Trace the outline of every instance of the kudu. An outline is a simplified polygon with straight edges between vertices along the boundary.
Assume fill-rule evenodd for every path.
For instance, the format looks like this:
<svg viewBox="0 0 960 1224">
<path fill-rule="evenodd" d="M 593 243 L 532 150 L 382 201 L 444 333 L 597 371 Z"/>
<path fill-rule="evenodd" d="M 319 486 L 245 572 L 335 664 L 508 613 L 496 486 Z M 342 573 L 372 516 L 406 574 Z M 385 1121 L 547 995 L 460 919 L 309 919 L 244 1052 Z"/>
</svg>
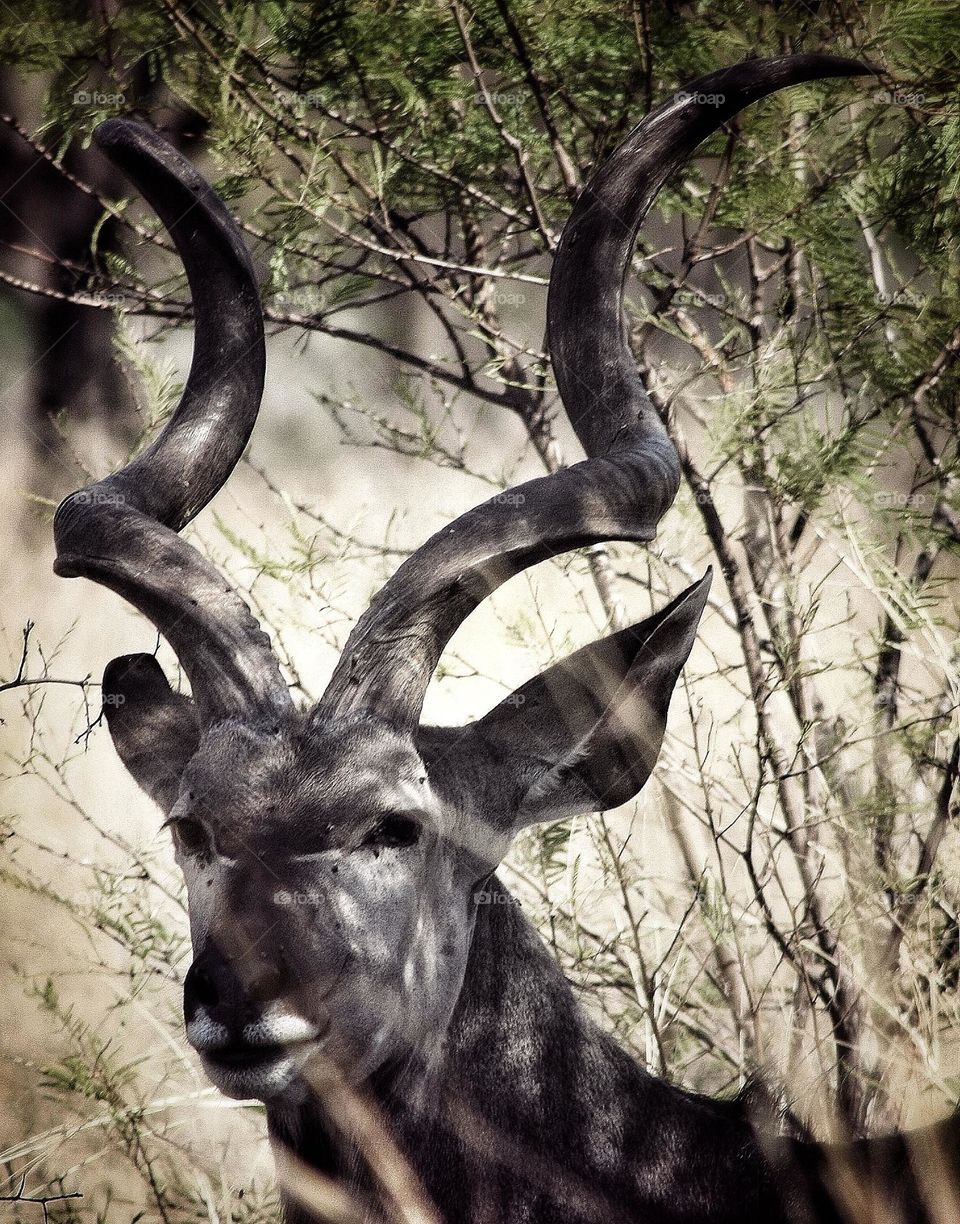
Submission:
<svg viewBox="0 0 960 1224">
<path fill-rule="evenodd" d="M 211 1080 L 230 1096 L 261 1098 L 277 1149 L 360 1197 L 371 1220 L 387 1218 L 370 1154 L 310 1077 L 319 1063 L 336 1072 L 323 1081 L 373 1102 L 385 1133 L 447 1224 L 808 1224 L 845 1219 L 944 1220 L 934 1209 L 953 1167 L 958 1125 L 831 1148 L 759 1131 L 742 1102 L 703 1099 L 650 1076 L 583 1013 L 556 962 L 493 872 L 523 826 L 613 808 L 637 795 L 658 757 L 672 689 L 690 650 L 709 587 L 709 574 L 652 617 L 580 650 L 530 681 L 473 724 L 455 728 L 419 725 L 425 690 L 450 635 L 493 589 L 536 562 L 605 540 L 649 541 L 679 488 L 679 459 L 630 358 L 621 301 L 637 230 L 658 190 L 704 139 L 747 104 L 794 82 L 864 73 L 862 64 L 826 55 L 750 61 L 704 77 L 650 113 L 622 143 L 578 198 L 556 251 L 547 307 L 549 348 L 560 396 L 588 459 L 466 512 L 423 544 L 393 575 L 355 626 L 322 699 L 308 711 L 295 708 L 267 638 L 243 602 L 209 563 L 177 534 L 216 494 L 241 456 L 257 417 L 265 366 L 261 307 L 251 260 L 227 211 L 199 174 L 147 127 L 119 118 L 100 125 L 96 141 L 157 210 L 185 264 L 195 308 L 195 352 L 181 404 L 156 441 L 126 468 L 65 499 L 55 516 L 56 573 L 106 584 L 146 615 L 176 651 L 193 696 L 175 693 L 149 653 L 115 658 L 103 674 L 104 712 L 116 749 L 138 784 L 165 811 L 187 887 L 194 959 L 183 988 L 187 1035 Z M 290 1185 L 284 1194 L 290 1221 L 319 1219 Z"/>
</svg>

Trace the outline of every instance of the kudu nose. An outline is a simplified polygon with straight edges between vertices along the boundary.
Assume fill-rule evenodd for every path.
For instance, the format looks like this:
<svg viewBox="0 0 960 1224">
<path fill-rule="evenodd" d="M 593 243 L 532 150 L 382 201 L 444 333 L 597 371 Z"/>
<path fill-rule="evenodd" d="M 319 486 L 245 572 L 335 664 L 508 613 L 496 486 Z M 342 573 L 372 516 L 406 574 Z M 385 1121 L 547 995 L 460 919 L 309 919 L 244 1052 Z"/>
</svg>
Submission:
<svg viewBox="0 0 960 1224">
<path fill-rule="evenodd" d="M 257 962 L 245 967 L 241 976 L 230 962 L 221 955 L 208 952 L 197 957 L 187 973 L 184 984 L 184 1019 L 188 1025 L 201 1007 L 210 1019 L 234 1029 L 255 1018 L 260 1007 L 282 996 L 289 983 L 283 963 Z"/>
</svg>

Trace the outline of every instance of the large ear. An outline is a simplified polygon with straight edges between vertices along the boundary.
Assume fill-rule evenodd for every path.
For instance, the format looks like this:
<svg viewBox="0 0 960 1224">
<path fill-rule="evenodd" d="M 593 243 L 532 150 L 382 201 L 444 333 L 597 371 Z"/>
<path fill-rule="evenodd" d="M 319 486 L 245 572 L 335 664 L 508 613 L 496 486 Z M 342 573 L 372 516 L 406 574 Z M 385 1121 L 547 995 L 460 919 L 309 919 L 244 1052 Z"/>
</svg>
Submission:
<svg viewBox="0 0 960 1224">
<path fill-rule="evenodd" d="M 103 710 L 114 745 L 123 763 L 138 784 L 165 812 L 169 812 L 177 798 L 180 779 L 187 764 L 198 748 L 200 735 L 199 720 L 193 700 L 172 690 L 155 658 L 148 654 L 133 654 L 113 659 L 106 667 L 102 681 Z"/>
<path fill-rule="evenodd" d="M 709 570 L 702 579 L 649 619 L 580 650 L 523 685 L 474 725 L 516 783 L 515 791 L 521 798 L 515 826 L 615 808 L 637 794 L 651 773 L 661 747 L 670 700 L 677 678 L 691 650 L 710 586 L 713 571 Z"/>
</svg>

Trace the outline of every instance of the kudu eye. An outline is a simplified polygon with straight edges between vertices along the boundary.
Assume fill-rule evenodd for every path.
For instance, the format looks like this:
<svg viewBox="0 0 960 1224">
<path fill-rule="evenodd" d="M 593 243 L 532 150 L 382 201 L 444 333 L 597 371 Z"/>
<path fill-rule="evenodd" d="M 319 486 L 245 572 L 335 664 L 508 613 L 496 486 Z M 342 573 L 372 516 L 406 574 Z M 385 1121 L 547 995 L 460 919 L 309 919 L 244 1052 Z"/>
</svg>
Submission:
<svg viewBox="0 0 960 1224">
<path fill-rule="evenodd" d="M 208 852 L 210 848 L 210 840 L 206 829 L 202 823 L 190 818 L 182 818 L 169 821 L 176 847 L 186 854 L 194 856 Z"/>
<path fill-rule="evenodd" d="M 379 848 L 400 848 L 415 845 L 419 839 L 421 830 L 417 820 L 401 814 L 389 814 L 380 818 L 364 838 L 363 846 Z"/>
</svg>

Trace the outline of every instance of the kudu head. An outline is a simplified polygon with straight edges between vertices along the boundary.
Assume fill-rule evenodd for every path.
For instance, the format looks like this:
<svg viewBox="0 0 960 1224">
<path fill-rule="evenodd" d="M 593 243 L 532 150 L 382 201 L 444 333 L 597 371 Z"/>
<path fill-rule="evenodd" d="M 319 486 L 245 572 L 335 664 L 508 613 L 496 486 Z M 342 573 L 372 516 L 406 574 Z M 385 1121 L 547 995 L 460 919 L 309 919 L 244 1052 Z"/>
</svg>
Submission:
<svg viewBox="0 0 960 1224">
<path fill-rule="evenodd" d="M 501 583 L 539 561 L 604 540 L 649 541 L 679 488 L 680 468 L 675 449 L 641 385 L 625 336 L 621 299 L 638 228 L 658 189 L 705 137 L 750 102 L 796 81 L 861 72 L 862 66 L 829 56 L 745 62 L 704 78 L 651 113 L 625 140 L 578 198 L 556 253 L 547 308 L 549 346 L 560 395 L 588 459 L 486 502 L 439 531 L 396 571 L 355 626 L 322 700 L 311 710 L 295 708 L 267 639 L 243 602 L 207 561 L 177 534 L 214 496 L 240 458 L 255 422 L 263 385 L 264 339 L 257 285 L 247 251 L 225 207 L 193 168 L 148 128 L 122 119 L 103 123 L 96 141 L 161 216 L 185 264 L 196 312 L 195 352 L 181 404 L 156 441 L 126 468 L 63 501 L 55 518 L 58 574 L 88 577 L 113 589 L 147 616 L 178 654 L 193 696 L 175 694 L 151 654 L 113 659 L 103 675 L 104 711 L 115 746 L 128 771 L 165 812 L 187 885 L 194 958 L 185 983 L 186 1030 L 212 1080 L 229 1095 L 270 1099 L 302 1092 L 304 1063 L 321 1051 L 353 1082 L 429 1057 L 454 1008 L 467 965 L 479 890 L 522 826 L 615 807 L 635 796 L 651 772 L 661 744 L 672 688 L 692 646 L 710 574 L 651 618 L 575 653 L 524 685 L 478 721 L 458 729 L 420 726 L 424 693 L 447 641 L 470 612 Z"/>
</svg>

